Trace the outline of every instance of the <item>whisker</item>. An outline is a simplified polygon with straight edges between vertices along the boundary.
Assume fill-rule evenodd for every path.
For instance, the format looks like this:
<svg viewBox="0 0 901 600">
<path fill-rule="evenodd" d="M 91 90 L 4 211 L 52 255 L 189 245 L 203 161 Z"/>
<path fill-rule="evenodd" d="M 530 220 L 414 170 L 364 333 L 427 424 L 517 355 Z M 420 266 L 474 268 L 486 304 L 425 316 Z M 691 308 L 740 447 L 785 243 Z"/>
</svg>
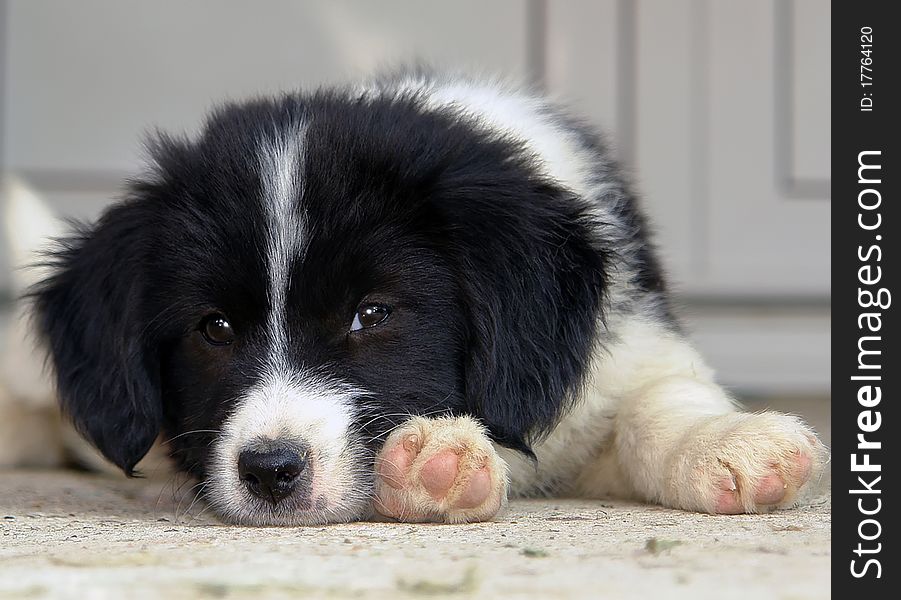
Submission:
<svg viewBox="0 0 901 600">
<path fill-rule="evenodd" d="M 173 472 L 160 489 L 154 508 L 154 518 L 158 514 L 157 511 L 163 495 L 166 489 L 170 484 L 171 481 L 174 485 L 174 479 L 180 476 L 180 472 L 177 471 Z"/>
<path fill-rule="evenodd" d="M 388 420 L 395 428 L 400 426 L 404 423 L 392 420 L 392 417 L 398 417 L 405 418 L 408 420 L 414 416 L 427 417 L 439 414 L 446 413 L 448 409 L 442 408 L 415 413 L 410 412 L 400 413 L 402 412 L 377 415 L 359 427 L 360 429 L 364 429 L 373 423 L 381 419 Z"/>
<path fill-rule="evenodd" d="M 187 431 L 177 435 L 160 443 L 166 445 L 177 439 L 186 435 L 202 433 L 209 433 L 218 434 L 221 432 L 218 430 L 204 429 L 199 429 L 197 430 Z"/>
<path fill-rule="evenodd" d="M 183 514 L 183 517 L 189 514 L 191 510 L 200 498 L 205 489 L 209 485 L 209 481 L 204 481 L 197 492 L 196 492 L 192 501 Z"/>
<path fill-rule="evenodd" d="M 380 464 L 387 464 L 393 466 L 398 472 L 402 472 L 402 469 L 394 462 L 390 460 L 386 459 L 382 457 L 377 457 L 375 460 L 375 465 L 377 469 Z M 383 474 L 380 474 L 380 478 L 385 480 L 391 483 L 396 483 L 398 487 L 402 486 L 403 482 L 396 479 L 387 477 Z"/>
<path fill-rule="evenodd" d="M 202 481 L 192 486 L 187 490 L 186 494 L 179 499 L 178 503 L 175 508 L 174 514 L 175 518 L 175 522 L 178 522 L 178 514 L 183 502 L 184 497 L 195 489 L 199 487 L 202 489 L 207 483 Z M 182 515 L 186 514 L 189 509 L 193 506 L 194 502 L 192 501 L 187 510 Z M 195 493 L 194 499 L 196 500 L 197 496 Z"/>
<path fill-rule="evenodd" d="M 186 524 L 192 524 L 202 516 L 213 507 L 212 506 L 211 504 L 207 503 L 205 507 L 196 515 L 192 516 L 190 521 Z"/>
</svg>

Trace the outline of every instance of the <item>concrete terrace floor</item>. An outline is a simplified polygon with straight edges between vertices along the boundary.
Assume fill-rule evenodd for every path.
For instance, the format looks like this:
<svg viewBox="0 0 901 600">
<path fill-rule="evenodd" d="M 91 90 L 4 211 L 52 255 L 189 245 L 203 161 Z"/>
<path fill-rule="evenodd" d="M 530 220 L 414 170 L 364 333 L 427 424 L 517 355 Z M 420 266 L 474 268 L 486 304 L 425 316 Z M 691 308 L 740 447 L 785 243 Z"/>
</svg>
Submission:
<svg viewBox="0 0 901 600">
<path fill-rule="evenodd" d="M 0 471 L 0 598 L 379 598 L 438 597 L 485 598 L 749 598 L 820 599 L 830 597 L 830 504 L 826 496 L 800 508 L 766 515 L 720 516 L 700 515 L 623 502 L 556 500 L 514 501 L 499 521 L 461 526 L 366 523 L 304 528 L 247 528 L 222 525 L 198 504 L 176 503 L 172 480 L 127 480 L 123 477 L 60 471 Z"/>
</svg>

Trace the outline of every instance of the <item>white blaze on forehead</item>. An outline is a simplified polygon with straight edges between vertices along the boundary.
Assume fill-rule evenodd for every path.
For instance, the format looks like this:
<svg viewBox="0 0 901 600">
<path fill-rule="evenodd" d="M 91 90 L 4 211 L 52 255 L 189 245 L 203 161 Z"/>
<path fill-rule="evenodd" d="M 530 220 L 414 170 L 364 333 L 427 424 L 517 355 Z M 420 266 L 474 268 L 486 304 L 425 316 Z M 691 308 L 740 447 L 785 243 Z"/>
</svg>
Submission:
<svg viewBox="0 0 901 600">
<path fill-rule="evenodd" d="M 286 312 L 285 308 L 292 267 L 301 257 L 305 246 L 304 229 L 304 218 L 300 208 L 300 198 L 302 191 L 303 145 L 306 128 L 303 123 L 298 123 L 263 141 L 260 148 L 260 159 L 263 201 L 267 222 L 267 245 L 266 254 L 268 265 L 270 310 L 267 325 L 274 358 L 278 363 L 277 368 L 282 371 L 288 370 L 285 363 L 284 349 L 287 344 Z"/>
</svg>

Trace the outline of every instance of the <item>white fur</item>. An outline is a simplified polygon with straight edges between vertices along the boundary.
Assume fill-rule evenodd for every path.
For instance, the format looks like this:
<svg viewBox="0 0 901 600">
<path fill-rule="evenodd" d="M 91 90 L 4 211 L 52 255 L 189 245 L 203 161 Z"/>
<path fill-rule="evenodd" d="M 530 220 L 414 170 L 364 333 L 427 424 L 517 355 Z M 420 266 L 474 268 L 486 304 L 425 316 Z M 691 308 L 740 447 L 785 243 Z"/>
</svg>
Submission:
<svg viewBox="0 0 901 600">
<path fill-rule="evenodd" d="M 360 515 L 369 498 L 366 484 L 372 475 L 361 470 L 366 450 L 359 441 L 349 435 L 354 403 L 366 393 L 343 384 L 300 373 L 291 376 L 277 375 L 265 378 L 241 399 L 236 410 L 225 421 L 214 445 L 209 478 L 210 496 L 220 514 L 233 521 L 250 524 L 285 523 L 298 524 L 348 520 Z M 309 446 L 308 469 L 312 470 L 312 509 L 283 512 L 254 497 L 245 489 L 238 476 L 238 456 L 248 445 L 263 440 L 280 440 L 299 442 Z"/>
<path fill-rule="evenodd" d="M 609 447 L 615 427 L 615 419 L 624 399 L 654 381 L 672 374 L 683 374 L 708 382 L 713 374 L 700 357 L 683 338 L 666 330 L 662 325 L 637 317 L 609 323 L 608 330 L 613 342 L 597 347 L 589 376 L 580 398 L 575 407 L 555 428 L 551 434 L 534 448 L 538 459 L 538 467 L 518 453 L 505 449 L 498 450 L 511 466 L 511 482 L 514 493 L 546 491 L 543 486 L 550 482 L 577 481 L 584 468 Z M 621 492 L 628 489 L 625 481 L 606 481 L 612 490 Z M 724 393 L 718 407 L 720 411 L 731 410 L 731 404 Z"/>
<path fill-rule="evenodd" d="M 286 325 L 286 303 L 291 271 L 294 264 L 302 258 L 305 240 L 304 232 L 305 226 L 302 215 L 299 211 L 303 160 L 303 141 L 306 126 L 300 124 L 287 132 L 266 140 L 259 153 L 262 172 L 264 208 L 268 219 L 268 240 L 267 255 L 270 281 L 269 286 L 270 313 L 267 323 L 275 369 L 290 372 L 290 366 L 284 351 L 288 343 Z"/>
<path fill-rule="evenodd" d="M 781 506 L 796 501 L 801 484 L 790 464 L 799 450 L 811 458 L 814 480 L 823 468 L 828 455 L 811 430 L 797 418 L 773 413 L 755 414 L 739 413 L 729 395 L 713 381 L 713 372 L 682 336 L 667 330 L 661 325 L 638 316 L 611 322 L 609 330 L 615 342 L 597 349 L 594 365 L 578 405 L 557 426 L 547 438 L 535 446 L 538 466 L 511 450 L 495 447 L 509 465 L 512 494 L 552 493 L 594 498 L 609 497 L 634 498 L 685 509 L 714 512 L 720 483 L 727 480 L 744 484 L 740 500 L 748 513 L 761 509 L 753 501 L 755 483 L 774 469 L 786 481 L 787 495 Z M 552 490 L 547 487 L 551 481 L 557 486 Z"/>
</svg>

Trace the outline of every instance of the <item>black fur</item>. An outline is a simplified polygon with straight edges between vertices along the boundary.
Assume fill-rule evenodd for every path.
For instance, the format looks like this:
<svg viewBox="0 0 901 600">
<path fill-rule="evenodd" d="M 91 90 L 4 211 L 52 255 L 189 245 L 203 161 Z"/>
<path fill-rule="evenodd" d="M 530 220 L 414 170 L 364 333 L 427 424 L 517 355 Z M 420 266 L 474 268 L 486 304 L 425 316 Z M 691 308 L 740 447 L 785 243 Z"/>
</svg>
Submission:
<svg viewBox="0 0 901 600">
<path fill-rule="evenodd" d="M 44 283 L 35 295 L 38 323 L 52 351 L 61 403 L 78 428 L 109 459 L 130 474 L 138 460 L 148 451 L 158 434 L 162 415 L 160 396 L 158 356 L 155 343 L 146 333 L 147 290 L 140 275 L 146 268 L 143 260 L 147 238 L 143 233 L 148 224 L 146 207 L 132 201 L 109 210 L 92 230 L 85 228 L 66 240 L 55 256 L 59 268 L 55 275 Z"/>
</svg>

